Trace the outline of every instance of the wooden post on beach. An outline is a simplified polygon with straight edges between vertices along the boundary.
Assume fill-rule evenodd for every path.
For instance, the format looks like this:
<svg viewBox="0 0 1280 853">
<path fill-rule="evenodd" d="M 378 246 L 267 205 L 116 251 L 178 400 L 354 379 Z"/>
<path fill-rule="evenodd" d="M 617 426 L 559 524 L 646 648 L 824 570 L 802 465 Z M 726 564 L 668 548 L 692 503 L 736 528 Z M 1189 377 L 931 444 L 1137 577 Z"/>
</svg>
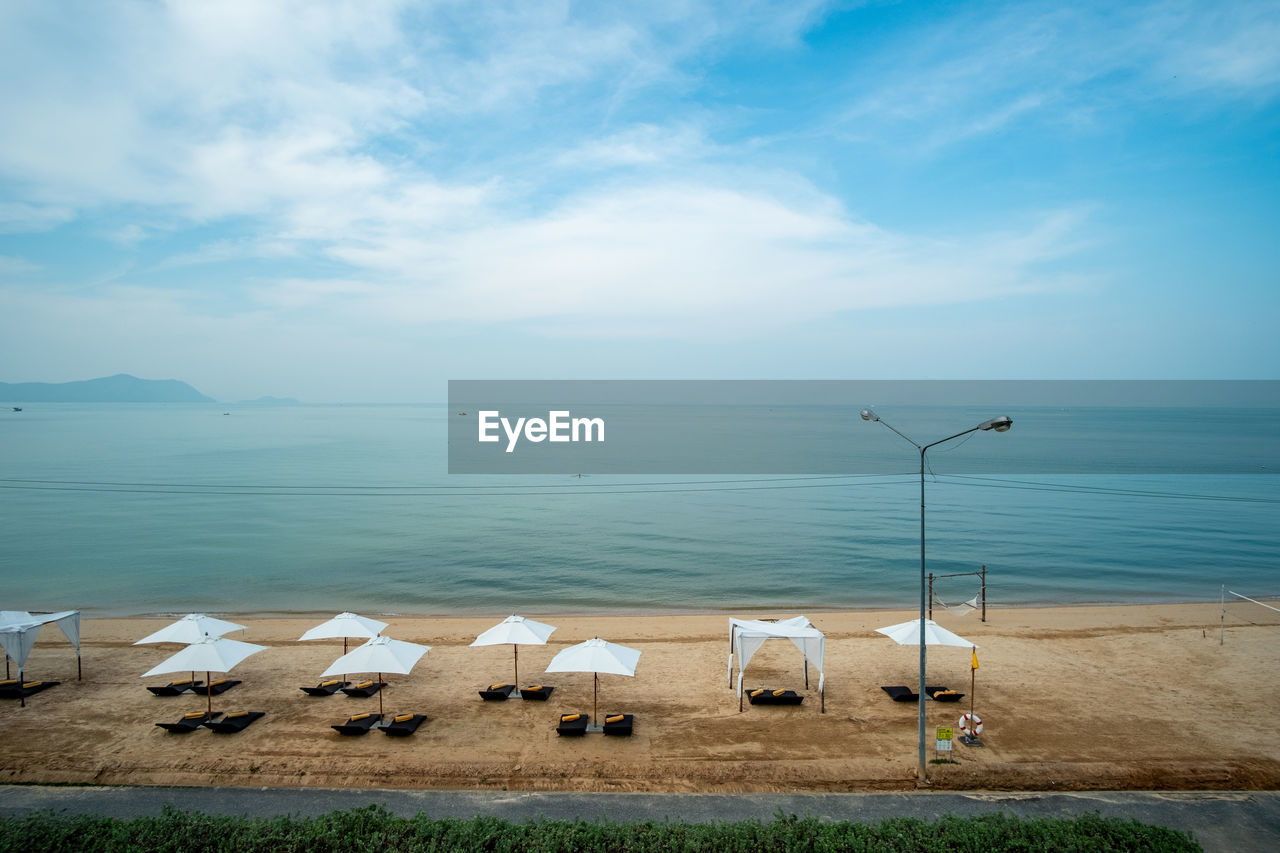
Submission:
<svg viewBox="0 0 1280 853">
<path fill-rule="evenodd" d="M 986 622 L 987 612 L 986 583 L 986 574 L 987 568 L 985 564 L 981 565 L 981 592 L 982 612 L 981 621 Z"/>
</svg>

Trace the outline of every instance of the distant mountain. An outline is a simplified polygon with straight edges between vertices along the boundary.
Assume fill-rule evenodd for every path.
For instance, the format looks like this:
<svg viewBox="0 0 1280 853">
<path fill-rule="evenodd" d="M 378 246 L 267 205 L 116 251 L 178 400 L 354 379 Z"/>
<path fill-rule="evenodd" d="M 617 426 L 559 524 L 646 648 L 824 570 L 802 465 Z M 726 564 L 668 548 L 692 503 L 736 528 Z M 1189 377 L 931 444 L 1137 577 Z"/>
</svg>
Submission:
<svg viewBox="0 0 1280 853">
<path fill-rule="evenodd" d="M 41 402 L 111 402 L 216 402 L 186 383 L 176 380 L 144 380 L 124 373 L 109 377 L 62 383 L 0 383 L 0 401 L 36 403 Z"/>
</svg>

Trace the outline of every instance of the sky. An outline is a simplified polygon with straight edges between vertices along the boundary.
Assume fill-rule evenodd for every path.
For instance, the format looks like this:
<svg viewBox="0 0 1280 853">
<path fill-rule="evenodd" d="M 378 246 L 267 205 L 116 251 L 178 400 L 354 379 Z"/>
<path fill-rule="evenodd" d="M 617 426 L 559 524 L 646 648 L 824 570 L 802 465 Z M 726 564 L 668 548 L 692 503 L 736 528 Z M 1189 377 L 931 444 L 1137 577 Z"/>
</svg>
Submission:
<svg viewBox="0 0 1280 853">
<path fill-rule="evenodd" d="M 0 3 L 0 381 L 69 381 L 121 373 L 183 380 L 221 401 L 283 395 L 311 402 L 443 402 L 448 379 L 1274 379 L 1280 353 L 1280 49 L 1280 2 L 868 2 L 655 0 L 635 4 L 540 2 L 269 1 Z"/>
</svg>

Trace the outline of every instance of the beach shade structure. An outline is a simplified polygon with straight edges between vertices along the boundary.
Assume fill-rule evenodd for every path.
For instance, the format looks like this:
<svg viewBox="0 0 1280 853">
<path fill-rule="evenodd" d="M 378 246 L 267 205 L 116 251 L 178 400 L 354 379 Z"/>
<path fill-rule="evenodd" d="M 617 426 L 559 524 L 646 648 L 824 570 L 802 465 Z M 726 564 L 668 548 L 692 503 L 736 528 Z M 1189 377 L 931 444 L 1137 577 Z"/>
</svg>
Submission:
<svg viewBox="0 0 1280 853">
<path fill-rule="evenodd" d="M 207 637 L 220 637 L 233 631 L 245 630 L 245 626 L 198 613 L 186 615 L 167 626 L 135 642 L 133 645 L 168 643 L 194 644 Z"/>
<path fill-rule="evenodd" d="M 323 623 L 306 631 L 300 638 L 301 642 L 320 639 L 340 638 L 344 639 L 344 655 L 348 652 L 348 638 L 355 637 L 368 639 L 377 636 L 387 627 L 387 623 L 361 616 L 351 612 L 342 612 Z"/>
<path fill-rule="evenodd" d="M 518 648 L 519 644 L 532 645 L 545 645 L 551 633 L 557 629 L 553 626 L 516 615 L 511 615 L 502 622 L 480 634 L 471 645 L 472 647 L 508 644 L 513 645 L 514 663 L 514 684 L 519 685 L 518 670 Z"/>
<path fill-rule="evenodd" d="M 384 673 L 408 674 L 421 657 L 431 650 L 429 646 L 398 640 L 379 634 L 340 657 L 326 670 L 321 674 L 321 678 L 354 672 L 377 673 L 379 683 Z M 383 712 L 383 689 L 378 691 L 379 701 L 379 714 Z"/>
<path fill-rule="evenodd" d="M 975 644 L 942 627 L 932 620 L 926 619 L 924 624 L 925 646 L 949 646 L 977 648 Z M 921 633 L 921 621 L 916 619 L 875 630 L 902 645 L 919 645 Z"/>
<path fill-rule="evenodd" d="M 803 654 L 805 686 L 809 686 L 809 666 L 814 664 L 819 676 L 818 688 L 820 697 L 821 711 L 825 714 L 825 635 L 811 625 L 805 616 L 797 616 L 789 619 L 775 621 L 749 620 L 730 617 L 730 645 L 728 667 L 729 685 L 733 686 L 733 670 L 735 653 L 738 661 L 737 693 L 739 698 L 739 712 L 742 708 L 744 671 L 752 657 L 767 640 L 781 638 L 787 639 Z"/>
<path fill-rule="evenodd" d="M 593 676 L 593 720 L 598 717 L 598 674 L 603 673 L 634 677 L 641 651 L 612 643 L 599 638 L 594 638 L 565 649 L 555 655 L 545 671 L 549 673 L 572 672 L 591 672 Z"/>
<path fill-rule="evenodd" d="M 76 649 L 78 680 L 81 676 L 80 649 L 80 611 L 73 611 L 33 614 L 27 611 L 0 611 L 0 645 L 4 650 L 6 666 L 6 679 L 9 679 L 9 660 L 13 659 L 19 670 L 19 687 L 23 683 L 25 662 L 38 637 L 41 627 L 51 622 L 57 625 Z M 25 707 L 25 695 L 21 697 L 21 704 Z"/>
<path fill-rule="evenodd" d="M 248 657 L 266 649 L 262 646 L 221 637 L 206 636 L 176 653 L 163 662 L 144 673 L 142 678 L 177 672 L 203 670 L 206 675 L 206 685 L 204 691 L 208 701 L 208 713 L 212 713 L 211 700 L 214 690 L 210 676 L 212 672 L 229 673 L 235 666 Z"/>
</svg>

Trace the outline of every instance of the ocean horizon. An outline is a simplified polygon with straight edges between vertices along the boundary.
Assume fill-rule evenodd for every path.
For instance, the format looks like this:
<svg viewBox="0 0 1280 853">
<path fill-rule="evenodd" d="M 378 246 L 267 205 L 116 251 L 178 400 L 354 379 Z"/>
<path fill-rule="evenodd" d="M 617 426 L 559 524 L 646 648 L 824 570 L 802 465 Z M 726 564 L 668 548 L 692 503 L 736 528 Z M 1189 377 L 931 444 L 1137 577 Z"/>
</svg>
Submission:
<svg viewBox="0 0 1280 853">
<path fill-rule="evenodd" d="M 916 608 L 919 594 L 919 456 L 903 442 L 900 473 L 809 475 L 449 475 L 447 454 L 449 409 L 443 404 L 273 406 L 225 404 L 42 404 L 0 417 L 0 563 L 4 568 L 3 609 L 78 609 L 93 617 L 201 612 L 263 614 L 357 611 L 385 615 L 718 612 L 776 612 Z M 934 589 L 941 603 L 956 604 L 979 594 L 978 568 L 986 565 L 988 607 L 1215 601 L 1222 586 L 1253 596 L 1274 596 L 1279 559 L 1280 483 L 1271 474 L 1204 473 L 1121 474 L 947 473 L 949 459 L 1001 451 L 975 441 L 932 455 L 926 486 L 928 571 L 941 576 Z M 1159 453 L 1160 428 L 1149 411 L 1115 409 L 1110 431 L 1127 454 L 1135 447 Z M 1061 417 L 1061 409 L 1026 407 L 1012 413 L 1018 430 L 1032 435 Z M 968 414 L 939 411 L 921 422 L 965 424 Z M 1234 445 L 1206 432 L 1216 458 L 1230 459 Z M 1045 471 L 1066 467 L 1046 457 Z"/>
</svg>

